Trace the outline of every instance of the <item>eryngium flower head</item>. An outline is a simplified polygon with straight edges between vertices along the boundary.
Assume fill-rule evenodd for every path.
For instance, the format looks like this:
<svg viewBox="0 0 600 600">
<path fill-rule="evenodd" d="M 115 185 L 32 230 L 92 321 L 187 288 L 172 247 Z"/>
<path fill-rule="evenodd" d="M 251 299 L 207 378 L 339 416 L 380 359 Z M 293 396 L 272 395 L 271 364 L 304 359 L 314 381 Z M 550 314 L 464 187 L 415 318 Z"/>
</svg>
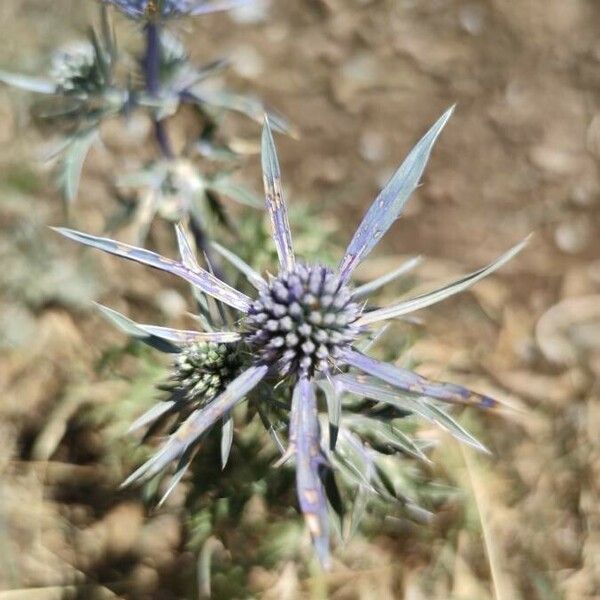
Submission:
<svg viewBox="0 0 600 600">
<path fill-rule="evenodd" d="M 128 16 L 135 19 L 147 19 L 168 18 L 182 16 L 194 16 L 227 10 L 247 4 L 254 0 L 217 0 L 213 1 L 209 0 L 101 0 L 108 4 L 112 4 L 122 12 Z"/>
<path fill-rule="evenodd" d="M 226 388 L 239 372 L 240 362 L 235 346 L 204 341 L 200 341 L 186 345 L 176 357 L 173 363 L 168 381 L 160 386 L 162 389 L 196 407 L 206 405 Z"/>
<path fill-rule="evenodd" d="M 337 275 L 328 267 L 296 264 L 291 272 L 283 272 L 260 291 L 257 300 L 253 302 L 243 323 L 247 336 L 246 342 L 252 351 L 257 353 L 264 362 L 274 365 L 280 376 L 292 375 L 313 377 L 317 372 L 326 373 L 330 368 L 332 359 L 339 357 L 343 349 L 351 344 L 358 336 L 360 329 L 355 323 L 361 311 L 360 305 L 352 300 L 352 290 L 339 282 Z"/>
<path fill-rule="evenodd" d="M 206 406 L 225 390 L 227 386 L 240 373 L 241 361 L 235 345 L 202 340 L 187 343 L 183 341 L 179 346 L 175 346 L 152 336 L 144 340 L 163 350 L 177 352 L 172 363 L 167 380 L 157 387 L 168 394 L 135 421 L 130 428 L 130 432 L 151 425 L 149 433 L 154 433 L 159 430 L 176 429 L 195 411 Z M 124 317 L 102 306 L 105 316 L 123 326 Z M 224 456 L 223 463 L 224 467 L 228 457 Z"/>
<path fill-rule="evenodd" d="M 363 301 L 366 296 L 406 271 L 405 264 L 390 274 L 357 288 L 351 287 L 350 276 L 400 215 L 409 197 L 418 185 L 434 143 L 451 114 L 452 109 L 444 113 L 412 150 L 365 214 L 336 271 L 316 265 L 302 265 L 296 261 L 273 137 L 267 119 L 262 136 L 262 163 L 267 207 L 279 261 L 279 272 L 268 281 L 238 258 L 226 251 L 225 257 L 239 267 L 257 291 L 254 299 L 217 278 L 197 264 L 180 228 L 178 232 L 182 261 L 178 262 L 139 248 L 65 229 L 60 233 L 74 240 L 182 277 L 199 290 L 241 313 L 241 328 L 231 332 L 189 332 L 128 323 L 127 330 L 141 337 L 165 339 L 170 342 L 192 342 L 194 338 L 235 344 L 248 356 L 242 372 L 206 407 L 193 413 L 168 440 L 157 454 L 134 473 L 126 482 L 145 480 L 158 474 L 174 460 L 179 460 L 175 481 L 181 476 L 199 439 L 263 382 L 287 382 L 293 389 L 289 417 L 288 447 L 282 459 L 295 458 L 298 502 L 303 513 L 317 553 L 324 565 L 329 559 L 329 529 L 326 481 L 330 481 L 332 463 L 322 445 L 316 394 L 325 392 L 332 430 L 343 430 L 342 391 L 377 402 L 400 414 L 415 413 L 452 432 L 458 439 L 482 447 L 436 405 L 436 401 L 487 408 L 498 406 L 495 400 L 454 384 L 431 381 L 411 371 L 371 358 L 358 348 L 359 337 L 370 334 L 372 326 L 428 306 L 466 289 L 504 264 L 523 248 L 525 241 L 518 244 L 491 264 L 439 289 L 381 308 L 370 309 Z M 337 440 L 334 434 L 331 439 L 332 453 Z"/>
</svg>

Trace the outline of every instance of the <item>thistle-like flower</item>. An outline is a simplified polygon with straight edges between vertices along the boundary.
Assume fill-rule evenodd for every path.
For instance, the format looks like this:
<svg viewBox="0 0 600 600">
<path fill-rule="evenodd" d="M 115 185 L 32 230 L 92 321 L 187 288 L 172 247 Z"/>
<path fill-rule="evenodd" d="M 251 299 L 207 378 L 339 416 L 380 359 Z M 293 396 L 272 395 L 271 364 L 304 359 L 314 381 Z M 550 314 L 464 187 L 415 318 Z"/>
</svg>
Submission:
<svg viewBox="0 0 600 600">
<path fill-rule="evenodd" d="M 126 329 L 139 337 L 152 340 L 161 339 L 184 348 L 201 340 L 234 345 L 244 359 L 240 372 L 215 399 L 195 409 L 155 455 L 125 482 L 143 481 L 158 474 L 173 461 L 179 460 L 176 479 L 181 476 L 200 438 L 254 390 L 259 393 L 264 387 L 287 382 L 278 389 L 291 389 L 288 444 L 282 459 L 295 458 L 298 501 L 320 560 L 326 565 L 329 559 L 329 529 L 327 495 L 324 482 L 337 460 L 335 455 L 336 435 L 330 436 L 328 453 L 322 442 L 316 396 L 324 391 L 333 433 L 340 424 L 342 391 L 401 410 L 415 413 L 447 427 L 446 415 L 430 400 L 489 409 L 498 406 L 494 399 L 454 384 L 431 381 L 411 371 L 373 359 L 361 350 L 361 339 L 384 321 L 399 318 L 464 290 L 505 264 L 524 247 L 524 240 L 489 265 L 439 289 L 381 308 L 370 309 L 364 298 L 405 271 L 407 267 L 355 289 L 349 282 L 354 269 L 363 261 L 401 213 L 420 180 L 435 141 L 451 114 L 452 108 L 444 113 L 413 149 L 368 210 L 353 237 L 337 269 L 296 260 L 272 132 L 266 119 L 262 139 L 262 162 L 266 202 L 279 261 L 279 273 L 266 279 L 230 253 L 225 254 L 240 268 L 257 291 L 253 298 L 221 281 L 196 264 L 182 230 L 178 229 L 181 263 L 138 248 L 66 229 L 58 230 L 66 237 L 115 255 L 178 275 L 201 291 L 241 313 L 234 331 L 189 332 L 136 324 L 126 320 Z M 356 433 L 360 431 L 360 418 L 353 417 L 351 430 L 339 437 L 348 452 L 356 452 L 369 465 L 369 453 L 358 449 Z M 113 320 L 127 319 L 118 314 Z M 466 433 L 461 439 L 470 442 Z"/>
<path fill-rule="evenodd" d="M 0 81 L 19 89 L 44 95 L 69 97 L 71 102 L 68 107 L 71 112 L 76 100 L 83 104 L 93 98 L 97 100 L 102 97 L 106 103 L 121 104 L 126 100 L 125 93 L 119 94 L 117 89 L 113 87 L 113 80 L 117 50 L 114 35 L 103 10 L 101 27 L 99 33 L 95 28 L 90 29 L 89 39 L 72 42 L 60 48 L 52 54 L 49 77 L 39 77 L 0 70 Z"/>
<path fill-rule="evenodd" d="M 217 0 L 213 1 L 209 0 L 102 0 L 104 3 L 112 5 L 131 18 L 139 20 L 144 19 L 148 20 L 169 18 L 185 16 L 196 16 L 216 12 L 228 10 L 247 4 L 254 0 Z"/>
<path fill-rule="evenodd" d="M 156 213 L 172 213 L 167 202 L 162 202 L 155 182 L 161 179 L 165 170 L 165 159 L 174 161 L 176 154 L 171 146 L 165 120 L 175 115 L 182 104 L 191 105 L 197 109 L 202 129 L 198 139 L 187 145 L 186 157 L 166 169 L 177 171 L 184 162 L 188 166 L 198 155 L 212 159 L 236 161 L 240 156 L 219 138 L 219 118 L 223 112 L 239 113 L 261 124 L 266 107 L 259 99 L 207 85 L 207 81 L 228 66 L 223 58 L 201 66 L 194 65 L 181 41 L 164 27 L 161 18 L 153 18 L 144 23 L 146 46 L 144 56 L 130 55 L 118 47 L 116 35 L 110 21 L 106 2 L 100 5 L 100 26 L 89 30 L 89 39 L 68 44 L 53 54 L 48 76 L 32 76 L 0 69 L 0 82 L 16 88 L 44 96 L 44 101 L 38 104 L 36 114 L 64 136 L 53 155 L 59 158 L 59 182 L 68 203 L 75 202 L 82 170 L 89 152 L 101 135 L 103 122 L 116 117 L 128 118 L 135 110 L 143 110 L 149 113 L 155 125 L 155 137 L 161 151 L 161 160 L 146 170 L 149 192 L 139 203 L 135 220 L 140 217 L 139 239 L 143 239 L 147 228 Z M 113 2 L 132 11 L 131 15 L 151 12 L 150 3 L 167 16 L 187 7 L 194 10 L 193 14 L 202 14 L 233 7 L 244 2 L 201 3 L 197 2 Z M 195 172 L 187 178 L 213 192 L 216 204 L 220 193 L 248 203 L 251 194 L 227 180 L 227 173 L 220 173 L 209 182 L 200 169 L 194 168 Z M 272 125 L 279 131 L 292 133 L 293 129 L 286 119 L 272 111 Z M 183 205 L 188 214 L 189 203 L 184 200 Z M 138 65 L 140 69 L 131 71 L 130 65 Z"/>
</svg>

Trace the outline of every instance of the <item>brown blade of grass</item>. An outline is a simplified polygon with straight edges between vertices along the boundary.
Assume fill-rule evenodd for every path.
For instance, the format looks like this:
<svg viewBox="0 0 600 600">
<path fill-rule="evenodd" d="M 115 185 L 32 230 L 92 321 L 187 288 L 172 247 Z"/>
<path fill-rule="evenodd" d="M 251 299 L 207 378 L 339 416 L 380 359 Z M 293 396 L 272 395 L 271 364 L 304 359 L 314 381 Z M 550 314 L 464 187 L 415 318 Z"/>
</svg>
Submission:
<svg viewBox="0 0 600 600">
<path fill-rule="evenodd" d="M 490 522 L 490 515 L 493 509 L 489 496 L 479 474 L 479 470 L 476 459 L 466 446 L 458 445 L 465 464 L 474 502 L 479 518 L 485 550 L 490 570 L 495 600 L 519 600 L 520 596 L 510 580 L 504 562 L 504 557 L 501 549 L 495 538 L 493 529 Z"/>
</svg>

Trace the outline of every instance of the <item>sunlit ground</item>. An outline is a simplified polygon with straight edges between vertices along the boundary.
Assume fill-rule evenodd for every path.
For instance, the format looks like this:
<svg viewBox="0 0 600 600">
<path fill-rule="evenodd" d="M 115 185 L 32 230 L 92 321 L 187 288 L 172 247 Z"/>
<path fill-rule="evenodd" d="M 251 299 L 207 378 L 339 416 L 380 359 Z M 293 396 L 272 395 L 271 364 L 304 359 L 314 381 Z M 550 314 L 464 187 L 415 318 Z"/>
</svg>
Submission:
<svg viewBox="0 0 600 600">
<path fill-rule="evenodd" d="M 131 345 L 93 312 L 92 299 L 158 323 L 179 318 L 189 307 L 186 287 L 144 269 L 68 247 L 45 227 L 67 222 L 53 174 L 44 161 L 56 141 L 31 117 L 32 97 L 0 86 L 0 433 L 0 598 L 191 598 L 205 590 L 209 571 L 215 597 L 446 600 L 582 600 L 600 597 L 598 488 L 600 457 L 600 242 L 600 177 L 600 43 L 597 36 L 600 8 L 593 0 L 511 2 L 294 0 L 235 18 L 222 15 L 176 24 L 200 62 L 229 54 L 233 65 L 224 79 L 231 88 L 255 92 L 290 118 L 301 132 L 297 139 L 278 138 L 287 194 L 295 207 L 291 222 L 306 250 L 335 258 L 379 187 L 430 123 L 450 104 L 459 104 L 435 151 L 423 182 L 406 212 L 359 273 L 364 279 L 379 275 L 408 255 L 425 256 L 413 282 L 425 288 L 483 265 L 533 230 L 531 246 L 499 273 L 471 291 L 419 314 L 422 323 L 398 327 L 385 338 L 384 351 L 416 366 L 423 375 L 455 381 L 492 394 L 515 408 L 504 417 L 466 412 L 460 418 L 491 449 L 491 456 L 479 455 L 425 428 L 423 435 L 440 438 L 427 473 L 436 486 L 436 516 L 430 524 L 416 524 L 404 518 L 368 518 L 364 531 L 336 551 L 332 573 L 322 574 L 310 560 L 309 543 L 290 498 L 273 498 L 263 492 L 274 476 L 263 448 L 247 436 L 222 476 L 210 464 L 210 447 L 199 467 L 196 510 L 183 509 L 193 482 L 185 482 L 165 507 L 155 512 L 136 490 L 120 491 L 117 484 L 148 454 L 124 431 L 151 400 L 163 367 L 159 357 Z M 0 68 L 42 74 L 56 45 L 81 36 L 96 13 L 92 0 L 4 0 L 0 8 Z M 85 166 L 79 198 L 69 217 L 80 229 L 99 233 L 112 208 L 111 175 L 153 153 L 147 122 L 136 117 L 125 127 L 110 123 Z M 257 148 L 258 126 L 233 120 L 226 123 L 251 152 Z M 253 151 L 239 177 L 259 190 L 259 161 Z M 150 241 L 165 252 L 173 252 L 166 225 L 155 226 Z M 136 44 L 135 26 L 121 18 L 115 20 L 122 44 Z M 183 143 L 187 121 L 171 123 L 176 142 Z M 381 299 L 390 300 L 404 290 L 392 286 Z M 248 447 L 259 464 L 246 467 Z M 417 482 L 414 493 L 435 493 Z"/>
</svg>

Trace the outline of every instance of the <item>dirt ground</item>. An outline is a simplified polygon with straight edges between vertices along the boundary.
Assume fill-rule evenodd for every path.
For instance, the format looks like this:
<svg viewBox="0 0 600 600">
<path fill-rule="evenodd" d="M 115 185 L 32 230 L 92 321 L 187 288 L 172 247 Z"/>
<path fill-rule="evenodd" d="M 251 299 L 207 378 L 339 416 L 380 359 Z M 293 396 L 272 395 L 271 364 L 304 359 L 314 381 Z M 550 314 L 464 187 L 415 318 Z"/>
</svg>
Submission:
<svg viewBox="0 0 600 600">
<path fill-rule="evenodd" d="M 418 272 L 419 284 L 428 285 L 481 266 L 533 231 L 531 245 L 502 271 L 464 295 L 427 310 L 409 354 L 421 373 L 464 383 L 511 403 L 517 409 L 507 418 L 470 414 L 464 418 L 493 452 L 489 457 L 475 456 L 448 439 L 434 452 L 439 477 L 459 490 L 460 501 L 449 502 L 433 526 L 402 527 L 359 537 L 339 553 L 331 574 L 319 574 L 289 553 L 272 562 L 249 558 L 239 572 L 229 563 L 226 579 L 240 578 L 246 593 L 228 591 L 224 581 L 215 582 L 223 598 L 275 598 L 515 600 L 583 600 L 600 598 L 600 5 L 596 0 L 273 0 L 254 12 L 215 16 L 174 24 L 201 62 L 226 54 L 233 59 L 226 83 L 235 90 L 254 92 L 295 122 L 300 136 L 277 141 L 290 201 L 312 206 L 343 243 L 381 185 L 422 133 L 448 105 L 457 104 L 455 114 L 437 144 L 420 190 L 361 273 L 376 276 L 409 253 L 427 257 Z M 59 197 L 41 161 L 48 151 L 48 139 L 32 126 L 29 97 L 0 86 L 0 432 L 0 599 L 93 598 L 195 598 L 181 579 L 196 570 L 179 498 L 159 512 L 149 511 L 136 494 L 116 490 L 129 465 L 114 457 L 136 408 L 127 376 L 136 373 L 136 395 L 151 394 L 152 371 L 141 378 L 132 355 L 119 364 L 119 378 L 97 368 L 109 348 L 124 343 L 91 309 L 91 300 L 100 300 L 125 312 L 132 307 L 161 319 L 181 313 L 181 295 L 164 292 L 167 281 L 142 269 L 82 253 L 55 239 L 45 225 L 65 222 Z M 82 34 L 95 11 L 91 0 L 6 0 L 0 5 L 0 67 L 39 73 L 55 45 Z M 85 231 L 100 231 L 110 190 L 105 175 L 146 145 L 144 126 L 133 123 L 127 131 L 113 127 L 87 163 L 74 222 Z M 240 175 L 259 189 L 259 162 L 252 156 Z M 131 44 L 137 35 L 132 23 L 117 18 L 118 35 Z M 116 410 L 122 418 L 105 438 L 99 432 Z M 264 507 L 258 502 L 243 509 L 250 522 Z M 256 140 L 256 127 L 245 124 L 246 139 Z M 127 407 L 116 409 L 114 399 L 128 397 Z M 91 405 L 99 410 L 83 414 L 82 407 Z"/>
</svg>

